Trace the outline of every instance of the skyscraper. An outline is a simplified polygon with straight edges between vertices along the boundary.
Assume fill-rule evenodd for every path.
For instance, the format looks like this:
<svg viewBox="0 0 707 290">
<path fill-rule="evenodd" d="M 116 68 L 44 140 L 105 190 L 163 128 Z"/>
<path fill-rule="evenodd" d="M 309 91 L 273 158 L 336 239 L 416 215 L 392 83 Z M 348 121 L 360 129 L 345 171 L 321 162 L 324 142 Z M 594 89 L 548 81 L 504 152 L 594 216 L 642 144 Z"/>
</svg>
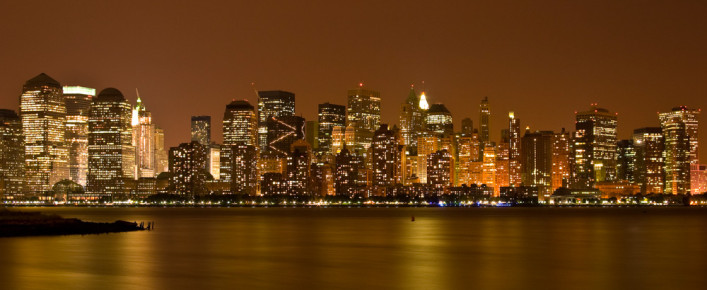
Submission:
<svg viewBox="0 0 707 290">
<path fill-rule="evenodd" d="M 428 154 L 426 165 L 427 163 L 427 183 L 437 188 L 445 188 L 453 185 L 454 175 L 454 168 L 455 168 L 453 156 L 445 149 Z"/>
<path fill-rule="evenodd" d="M 261 152 L 265 152 L 268 145 L 267 140 L 268 133 L 267 128 L 267 123 L 270 117 L 279 117 L 294 116 L 295 112 L 295 94 L 290 92 L 282 91 L 259 91 L 258 110 L 258 138 L 258 142 Z"/>
<path fill-rule="evenodd" d="M 191 116 L 191 141 L 196 141 L 205 146 L 209 145 L 211 141 L 211 116 Z"/>
<path fill-rule="evenodd" d="M 289 154 L 291 145 L 297 140 L 304 139 L 305 135 L 304 129 L 305 125 L 305 121 L 304 118 L 297 116 L 288 116 L 284 117 L 269 117 L 267 124 L 267 151 L 266 153 L 284 158 Z"/>
<path fill-rule="evenodd" d="M 642 194 L 657 193 L 663 193 L 665 184 L 663 151 L 665 146 L 661 127 L 647 127 L 637 129 L 633 131 L 633 143 L 636 150 L 635 179 L 640 186 Z"/>
<path fill-rule="evenodd" d="M 381 101 L 379 92 L 363 88 L 363 84 L 359 84 L 359 87 L 348 91 L 348 103 L 347 126 L 352 124 L 355 128 L 364 129 L 371 132 L 375 131 L 379 127 L 381 116 Z"/>
<path fill-rule="evenodd" d="M 636 149 L 632 140 L 620 140 L 617 144 L 617 180 L 625 180 L 633 183 L 636 182 L 635 174 Z"/>
<path fill-rule="evenodd" d="M 474 130 L 473 125 L 473 120 L 470 118 L 463 118 L 461 122 L 461 134 L 464 136 L 468 136 L 472 135 Z"/>
<path fill-rule="evenodd" d="M 197 141 L 193 141 L 189 143 L 183 143 L 176 147 L 171 147 L 169 153 L 169 167 L 172 174 L 170 182 L 177 194 L 190 196 L 201 195 L 205 193 L 206 170 L 207 156 L 207 146 L 202 145 Z"/>
<path fill-rule="evenodd" d="M 220 180 L 227 182 L 231 182 L 231 176 L 232 172 L 231 163 L 232 159 L 231 150 L 231 146 L 238 145 L 250 145 L 257 146 L 257 116 L 254 108 L 251 104 L 244 100 L 234 100 L 226 106 L 223 119 L 223 146 L 220 152 Z"/>
<path fill-rule="evenodd" d="M 687 125 L 681 117 L 677 116 L 670 116 L 662 115 L 660 119 L 662 131 L 664 139 L 664 167 L 665 177 L 664 194 L 685 194 L 690 193 L 691 188 L 690 179 L 691 140 L 688 134 Z"/>
<path fill-rule="evenodd" d="M 300 139 L 293 142 L 290 147 L 290 154 L 286 157 L 287 161 L 286 184 L 288 194 L 293 195 L 298 195 L 305 194 L 309 184 L 312 160 L 312 149 L 310 144 L 304 140 Z"/>
<path fill-rule="evenodd" d="M 424 111 L 420 106 L 420 102 L 414 89 L 411 85 L 410 91 L 406 100 L 401 106 L 400 113 L 401 136 L 403 141 L 403 145 L 407 146 L 409 152 L 414 156 L 417 152 L 417 138 L 424 129 Z"/>
<path fill-rule="evenodd" d="M 63 92 L 67 112 L 66 117 L 66 131 L 65 139 L 68 144 L 69 150 L 69 159 L 70 179 L 75 182 L 85 187 L 88 169 L 88 125 L 89 111 L 95 95 L 95 89 L 78 86 L 63 86 Z"/>
<path fill-rule="evenodd" d="M 436 104 L 432 104 L 425 114 L 426 126 L 426 130 L 435 134 L 442 136 L 448 136 L 454 133 L 453 126 L 452 116 L 449 110 L 442 104 L 438 103 Z"/>
<path fill-rule="evenodd" d="M 328 103 L 319 104 L 318 107 L 319 134 L 318 135 L 319 151 L 324 152 L 332 152 L 332 129 L 337 126 L 345 127 L 346 123 L 346 107 L 342 105 L 331 104 L 327 102 Z"/>
<path fill-rule="evenodd" d="M 135 179 L 135 149 L 132 143 L 131 106 L 125 99 L 120 91 L 114 88 L 106 88 L 99 93 L 91 106 L 89 114 L 89 131 L 87 191 L 91 193 L 110 195 L 125 194 L 124 183 L 126 179 Z"/>
<path fill-rule="evenodd" d="M 440 139 L 438 136 L 434 136 L 427 134 L 429 135 L 424 135 L 418 136 L 418 142 L 417 140 L 418 150 L 418 167 L 416 175 L 419 179 L 419 183 L 427 183 L 427 165 L 428 155 L 440 150 Z"/>
<path fill-rule="evenodd" d="M 22 127 L 22 121 L 14 110 L 0 109 L 0 199 L 13 199 L 21 197 L 22 193 L 24 180 L 25 150 L 23 142 Z"/>
<path fill-rule="evenodd" d="M 151 178 L 156 176 L 155 143 L 154 145 L 155 139 L 154 134 L 155 130 L 155 126 L 152 122 L 151 112 L 146 109 L 138 95 L 137 103 L 132 112 L 132 119 L 131 121 L 133 137 L 133 145 L 136 150 L 136 178 L 144 177 Z"/>
<path fill-rule="evenodd" d="M 566 186 L 570 178 L 570 160 L 572 140 L 571 139 L 571 134 L 563 128 L 560 133 L 555 133 L 553 137 L 552 154 L 552 189 L 553 191 L 561 187 Z"/>
<path fill-rule="evenodd" d="M 479 138 L 482 144 L 487 144 L 490 140 L 490 114 L 491 116 L 490 108 L 488 100 L 488 97 L 484 97 L 481 102 L 480 107 Z"/>
<path fill-rule="evenodd" d="M 695 164 L 699 164 L 698 127 L 698 118 L 701 111 L 700 109 L 692 109 L 685 106 L 681 106 L 672 108 L 672 111 L 664 113 L 659 113 L 659 120 L 662 122 L 677 118 L 685 124 L 685 130 L 690 143 L 690 163 Z"/>
<path fill-rule="evenodd" d="M 360 157 L 350 153 L 347 147 L 344 146 L 336 157 L 334 177 L 335 191 L 336 195 L 351 196 L 355 195 L 357 193 L 358 185 L 359 167 L 360 168 L 362 161 Z"/>
<path fill-rule="evenodd" d="M 497 197 L 500 193 L 500 189 L 497 185 L 497 180 L 496 171 L 497 173 L 496 164 L 496 153 L 495 146 L 490 143 L 485 145 L 483 150 L 482 169 L 482 175 L 481 180 L 483 184 L 494 189 L 494 193 Z"/>
<path fill-rule="evenodd" d="M 230 152 L 232 156 L 231 165 L 232 163 L 232 172 L 230 175 L 232 179 L 231 186 L 231 194 L 242 194 L 253 195 L 257 192 L 259 177 L 257 164 L 258 154 L 258 147 L 254 144 L 249 145 L 243 144 L 239 144 L 235 145 L 230 145 Z"/>
<path fill-rule="evenodd" d="M 595 182 L 610 181 L 615 180 L 616 176 L 617 116 L 605 109 L 597 107 L 597 104 L 592 104 L 590 110 L 582 112 L 576 113 L 576 128 L 574 150 L 574 180 L 574 187 L 581 188 L 591 188 Z"/>
<path fill-rule="evenodd" d="M 516 118 L 514 112 L 509 112 L 509 173 L 509 182 L 510 186 L 516 187 L 520 186 L 522 181 L 521 174 L 522 169 L 520 160 L 521 144 L 520 120 Z"/>
<path fill-rule="evenodd" d="M 319 125 L 318 121 L 306 121 L 305 124 L 305 141 L 310 144 L 313 150 L 317 150 L 318 148 L 318 141 Z"/>
<path fill-rule="evenodd" d="M 63 179 L 69 179 L 68 150 L 65 138 L 66 108 L 61 86 L 58 82 L 47 75 L 43 73 L 25 82 L 20 98 L 20 115 L 22 121 L 25 151 L 25 192 L 35 196 L 43 194 L 51 190 L 53 184 Z"/>
<path fill-rule="evenodd" d="M 389 129 L 387 124 L 381 124 L 378 130 L 375 131 L 371 147 L 372 151 L 372 185 L 378 187 L 387 187 L 402 183 L 402 168 L 400 167 L 401 159 L 399 136 L 397 130 L 393 130 Z"/>
<path fill-rule="evenodd" d="M 155 147 L 155 174 L 158 175 L 163 172 L 168 172 L 168 153 L 165 148 L 164 139 L 164 130 L 156 126 L 155 129 L 155 139 L 154 143 Z"/>
<path fill-rule="evenodd" d="M 532 133 L 526 131 L 521 140 L 521 147 L 522 173 L 523 185 L 538 187 L 538 192 L 539 196 L 549 196 L 552 192 L 552 159 L 553 137 L 554 133 L 550 131 L 537 131 Z"/>
</svg>

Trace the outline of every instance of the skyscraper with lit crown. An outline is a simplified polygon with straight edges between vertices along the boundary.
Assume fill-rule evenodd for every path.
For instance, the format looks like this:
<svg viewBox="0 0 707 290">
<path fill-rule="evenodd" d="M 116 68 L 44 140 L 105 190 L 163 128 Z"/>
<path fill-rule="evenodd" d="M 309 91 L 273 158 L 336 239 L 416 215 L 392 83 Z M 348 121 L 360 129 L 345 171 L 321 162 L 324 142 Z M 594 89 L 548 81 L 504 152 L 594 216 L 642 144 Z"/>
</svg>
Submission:
<svg viewBox="0 0 707 290">
<path fill-rule="evenodd" d="M 95 89 L 78 86 L 63 86 L 63 93 L 67 110 L 66 121 L 66 132 L 65 139 L 69 147 L 69 157 L 70 179 L 75 182 L 86 187 L 86 179 L 88 168 L 88 126 L 89 110 L 95 96 Z"/>
<path fill-rule="evenodd" d="M 65 141 L 66 108 L 61 84 L 47 75 L 43 73 L 25 82 L 20 99 L 20 116 L 22 120 L 25 151 L 25 192 L 31 195 L 38 196 L 50 191 L 53 185 L 60 180 L 69 178 L 68 147 Z"/>
<path fill-rule="evenodd" d="M 155 126 L 152 122 L 151 112 L 146 109 L 142 102 L 140 97 L 138 95 L 137 103 L 132 112 L 131 122 L 133 135 L 133 145 L 136 149 L 136 178 L 145 177 L 151 178 L 156 176 L 155 151 L 155 139 L 154 134 L 155 130 Z"/>
</svg>

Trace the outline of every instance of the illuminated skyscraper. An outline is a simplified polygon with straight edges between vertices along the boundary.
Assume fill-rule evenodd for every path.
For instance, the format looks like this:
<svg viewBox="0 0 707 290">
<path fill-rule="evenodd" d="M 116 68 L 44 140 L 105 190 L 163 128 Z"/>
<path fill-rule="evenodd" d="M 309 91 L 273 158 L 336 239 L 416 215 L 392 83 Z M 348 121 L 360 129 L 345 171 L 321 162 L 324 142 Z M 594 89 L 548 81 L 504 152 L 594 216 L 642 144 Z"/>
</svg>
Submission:
<svg viewBox="0 0 707 290">
<path fill-rule="evenodd" d="M 690 152 L 691 146 L 686 123 L 678 116 L 663 116 L 660 117 L 662 131 L 664 139 L 664 167 L 665 177 L 664 194 L 685 194 L 690 193 L 691 188 L 690 179 L 690 162 L 691 156 Z"/>
<path fill-rule="evenodd" d="M 364 129 L 371 132 L 375 131 L 379 127 L 381 116 L 381 101 L 379 92 L 363 88 L 363 84 L 361 84 L 356 88 L 348 91 L 348 103 L 347 126 L 352 124 L 355 128 Z"/>
<path fill-rule="evenodd" d="M 663 153 L 665 146 L 661 127 L 647 127 L 634 130 L 633 135 L 633 144 L 636 149 L 635 178 L 636 182 L 640 185 L 642 194 L 658 193 L 663 193 L 665 183 L 664 168 L 664 160 Z"/>
<path fill-rule="evenodd" d="M 259 180 L 257 161 L 258 157 L 258 147 L 254 144 L 250 145 L 242 144 L 230 145 L 230 150 L 232 157 L 231 163 L 232 165 L 232 173 L 229 175 L 232 177 L 231 188 L 231 194 L 241 194 L 254 195 L 257 191 Z"/>
<path fill-rule="evenodd" d="M 22 120 L 25 151 L 25 193 L 32 195 L 40 195 L 50 191 L 54 183 L 69 178 L 68 153 L 68 147 L 65 141 L 66 108 L 61 86 L 58 82 L 47 75 L 43 73 L 25 82 L 20 98 L 20 116 Z"/>
<path fill-rule="evenodd" d="M 484 97 L 481 102 L 480 107 L 479 138 L 482 144 L 486 144 L 490 142 L 490 114 L 491 116 L 490 108 L 488 100 L 488 97 Z"/>
<path fill-rule="evenodd" d="M 538 131 L 531 133 L 526 131 L 521 141 L 522 178 L 523 185 L 538 187 L 538 195 L 548 197 L 552 192 L 552 159 L 553 137 L 554 133 L 550 131 Z"/>
<path fill-rule="evenodd" d="M 501 132 L 501 139 L 500 143 L 496 147 L 496 159 L 495 163 L 496 167 L 496 187 L 498 188 L 511 186 L 510 181 L 511 172 L 509 156 L 510 156 L 510 142 L 509 138 L 510 134 L 508 129 L 502 129 Z"/>
<path fill-rule="evenodd" d="M 99 93 L 91 106 L 89 114 L 89 132 L 87 190 L 90 193 L 113 195 L 125 194 L 124 183 L 126 179 L 135 179 L 135 148 L 132 144 L 131 105 L 126 101 L 121 92 L 114 88 L 106 88 Z"/>
<path fill-rule="evenodd" d="M 472 162 L 479 160 L 479 143 L 477 134 L 473 134 L 472 136 L 463 136 L 458 138 L 458 164 L 459 170 L 458 183 L 459 185 L 464 184 L 469 185 L 476 184 L 472 177 Z"/>
<path fill-rule="evenodd" d="M 402 134 L 403 145 L 407 146 L 409 153 L 415 155 L 417 151 L 417 138 L 424 129 L 424 111 L 420 106 L 420 102 L 414 89 L 411 85 L 410 91 L 406 100 L 401 106 L 400 114 L 401 136 Z"/>
<path fill-rule="evenodd" d="M 250 145 L 257 146 L 257 116 L 254 108 L 251 104 L 244 100 L 235 100 L 228 104 L 224 113 L 223 124 L 223 146 L 220 152 L 220 180 L 227 182 L 232 182 L 231 176 L 232 172 L 231 163 L 232 159 L 231 150 L 231 146 L 236 145 Z"/>
<path fill-rule="evenodd" d="M 701 111 L 700 109 L 691 109 L 685 106 L 674 107 L 671 112 L 659 113 L 659 119 L 661 122 L 667 122 L 672 119 L 677 118 L 685 124 L 685 129 L 687 137 L 689 137 L 690 147 L 690 163 L 695 164 L 699 164 L 698 127 L 698 118 Z"/>
<path fill-rule="evenodd" d="M 22 121 L 14 110 L 0 109 L 0 199 L 13 199 L 21 197 L 23 188 L 25 157 L 22 130 Z"/>
<path fill-rule="evenodd" d="M 211 141 L 211 116 L 191 116 L 191 141 L 196 141 L 203 145 L 208 146 Z"/>
<path fill-rule="evenodd" d="M 258 110 L 258 140 L 258 144 L 260 148 L 260 152 L 267 152 L 268 138 L 267 124 L 270 117 L 281 117 L 294 116 L 295 112 L 295 94 L 290 92 L 282 91 L 259 91 Z"/>
<path fill-rule="evenodd" d="M 509 134 L 508 138 L 509 154 L 508 158 L 509 160 L 509 185 L 515 187 L 520 186 L 522 181 L 521 174 L 522 169 L 520 160 L 521 144 L 521 133 L 520 120 L 516 118 L 514 112 L 509 112 Z"/>
<path fill-rule="evenodd" d="M 65 139 L 69 147 L 69 157 L 70 179 L 75 182 L 85 187 L 88 169 L 88 124 L 89 112 L 95 93 L 95 89 L 77 86 L 63 86 L 63 93 L 67 112 L 66 117 L 66 131 Z"/>
<path fill-rule="evenodd" d="M 442 136 L 447 136 L 453 134 L 453 127 L 452 116 L 448 109 L 442 104 L 432 104 L 425 114 L 426 126 L 426 130 L 435 134 Z"/>
<path fill-rule="evenodd" d="M 616 133 L 617 123 L 617 115 L 597 106 L 596 104 L 592 104 L 590 110 L 582 112 L 576 113 L 576 131 L 574 141 L 574 187 L 579 188 L 592 188 L 595 182 L 612 181 L 616 179 L 616 157 L 617 137 Z"/>
<path fill-rule="evenodd" d="M 387 187 L 402 183 L 401 176 L 402 178 L 401 158 L 401 148 L 398 132 L 394 130 L 389 129 L 387 124 L 381 124 L 379 129 L 375 131 L 371 147 L 372 151 L 372 185 L 378 187 Z"/>
<path fill-rule="evenodd" d="M 570 160 L 572 140 L 571 139 L 571 134 L 563 128 L 560 133 L 555 133 L 553 137 L 552 158 L 552 189 L 553 191 L 561 187 L 566 186 L 570 178 Z"/>
<path fill-rule="evenodd" d="M 483 152 L 482 169 L 482 175 L 481 180 L 483 185 L 484 184 L 488 187 L 494 188 L 494 192 L 497 197 L 500 193 L 500 189 L 497 185 L 496 166 L 496 152 L 495 147 L 491 144 L 487 144 L 484 148 Z"/>
<path fill-rule="evenodd" d="M 428 160 L 428 155 L 440 150 L 440 139 L 438 136 L 426 135 L 418 136 L 418 166 L 417 175 L 420 183 L 427 183 L 427 165 L 426 160 Z"/>
<path fill-rule="evenodd" d="M 305 124 L 305 141 L 310 144 L 311 144 L 312 150 L 317 150 L 319 141 L 318 139 L 319 129 L 319 125 L 318 121 L 306 121 Z"/>
<path fill-rule="evenodd" d="M 131 121 L 133 137 L 133 145 L 136 150 L 136 178 L 144 177 L 151 178 L 156 176 L 155 143 L 155 138 L 154 134 L 155 130 L 155 126 L 152 122 L 151 112 L 146 110 L 146 109 L 138 95 L 137 103 L 132 112 L 132 119 Z"/>
<path fill-rule="evenodd" d="M 293 195 L 301 195 L 307 193 L 307 189 L 309 185 L 312 160 L 312 149 L 310 144 L 304 140 L 300 139 L 295 141 L 291 144 L 290 153 L 287 157 L 286 185 L 288 194 Z"/>
<path fill-rule="evenodd" d="M 628 181 L 632 183 L 636 182 L 635 175 L 636 147 L 633 144 L 633 140 L 620 140 L 617 144 L 617 180 L 624 180 Z"/>
<path fill-rule="evenodd" d="M 332 152 L 332 141 L 333 143 L 332 134 L 333 128 L 337 126 L 344 127 L 346 126 L 346 106 L 333 104 L 328 103 L 319 104 L 318 109 L 319 133 L 318 135 L 319 151 L 324 152 Z"/>
<path fill-rule="evenodd" d="M 206 194 L 205 182 L 207 177 L 206 173 L 207 153 L 207 147 L 196 141 L 190 143 L 183 143 L 176 147 L 171 147 L 169 153 L 169 170 L 172 175 L 170 183 L 174 188 L 176 194 L 191 196 Z"/>
<path fill-rule="evenodd" d="M 156 126 L 155 129 L 155 174 L 158 175 L 163 172 L 167 172 L 169 170 L 168 165 L 168 153 L 165 148 L 164 139 L 164 130 Z"/>
<path fill-rule="evenodd" d="M 362 161 L 360 157 L 350 153 L 347 147 L 345 145 L 337 155 L 334 176 L 334 182 L 336 195 L 352 196 L 358 192 L 358 183 L 359 169 L 362 163 Z"/>
<path fill-rule="evenodd" d="M 454 174 L 454 168 L 455 168 L 453 156 L 445 149 L 431 153 L 427 157 L 427 184 L 431 185 L 437 188 L 445 188 L 453 186 Z"/>
<path fill-rule="evenodd" d="M 303 140 L 305 136 L 304 128 L 305 126 L 305 122 L 304 118 L 297 116 L 288 116 L 284 117 L 269 117 L 267 124 L 267 154 L 274 155 L 284 158 L 289 154 L 291 145 L 297 140 Z"/>
</svg>

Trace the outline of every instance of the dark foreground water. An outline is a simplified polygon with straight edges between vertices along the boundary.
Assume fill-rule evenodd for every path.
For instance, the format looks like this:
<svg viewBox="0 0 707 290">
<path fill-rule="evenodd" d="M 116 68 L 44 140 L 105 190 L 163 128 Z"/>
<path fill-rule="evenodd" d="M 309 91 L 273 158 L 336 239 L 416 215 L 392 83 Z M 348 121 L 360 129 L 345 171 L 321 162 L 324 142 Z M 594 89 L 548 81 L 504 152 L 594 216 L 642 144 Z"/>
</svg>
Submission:
<svg viewBox="0 0 707 290">
<path fill-rule="evenodd" d="M 80 236 L 0 238 L 0 289 L 276 289 L 289 288 L 312 289 L 367 289 L 376 288 L 423 289 L 707 289 L 707 209 L 691 208 L 487 208 L 211 208 L 31 208 L 26 210 L 47 212 L 94 221 L 155 221 L 156 229 L 152 231 Z"/>
</svg>

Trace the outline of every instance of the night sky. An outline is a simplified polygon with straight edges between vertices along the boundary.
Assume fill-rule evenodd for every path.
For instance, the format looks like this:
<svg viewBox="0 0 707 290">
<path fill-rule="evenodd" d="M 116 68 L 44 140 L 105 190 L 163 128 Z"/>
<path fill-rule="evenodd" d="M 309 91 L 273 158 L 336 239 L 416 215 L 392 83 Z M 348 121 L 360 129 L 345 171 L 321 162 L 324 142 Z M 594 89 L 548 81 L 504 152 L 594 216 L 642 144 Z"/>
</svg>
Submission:
<svg viewBox="0 0 707 290">
<path fill-rule="evenodd" d="M 248 99 L 253 105 L 257 101 L 250 82 L 255 82 L 257 90 L 286 90 L 296 93 L 297 112 L 309 120 L 315 119 L 318 102 L 346 103 L 346 91 L 360 83 L 381 92 L 383 122 L 398 123 L 399 109 L 413 83 L 426 91 L 430 103 L 443 102 L 452 112 L 457 130 L 463 117 L 471 117 L 478 128 L 478 102 L 488 95 L 492 111 L 491 138 L 496 141 L 507 124 L 507 111 L 515 111 L 523 127 L 546 130 L 574 129 L 574 111 L 587 109 L 593 101 L 619 114 L 619 138 L 628 138 L 634 128 L 659 125 L 656 112 L 682 105 L 707 109 L 707 3 L 698 1 L 488 1 L 494 4 L 434 1 L 248 1 L 237 4 L 226 1 L 2 1 L 0 7 L 0 108 L 17 109 L 22 83 L 43 71 L 65 85 L 82 85 L 96 88 L 117 87 L 134 103 L 137 87 L 147 108 L 153 112 L 153 121 L 165 129 L 167 147 L 188 141 L 190 115 L 212 115 L 214 140 L 221 142 L 221 119 L 226 105 L 233 99 Z M 700 138 L 704 145 L 707 133 L 703 129 Z M 702 146 L 701 155 L 707 154 L 707 145 Z"/>
</svg>

